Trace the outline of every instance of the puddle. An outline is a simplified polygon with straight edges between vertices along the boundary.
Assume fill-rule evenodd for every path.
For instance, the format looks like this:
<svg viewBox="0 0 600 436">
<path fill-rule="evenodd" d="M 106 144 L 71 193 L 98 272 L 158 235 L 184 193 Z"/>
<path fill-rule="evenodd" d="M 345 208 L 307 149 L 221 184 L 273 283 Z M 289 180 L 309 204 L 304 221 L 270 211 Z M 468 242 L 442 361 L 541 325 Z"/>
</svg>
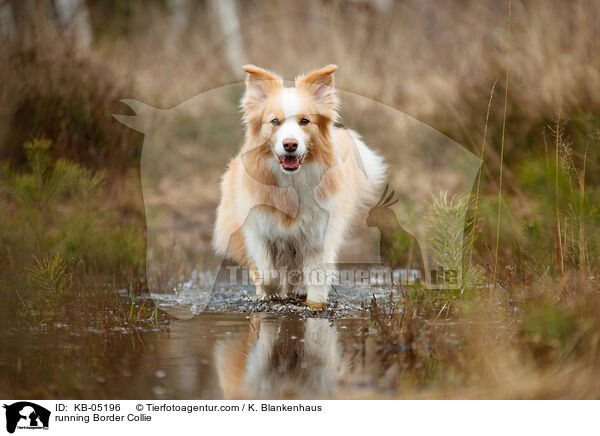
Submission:
<svg viewBox="0 0 600 436">
<path fill-rule="evenodd" d="M 389 298 L 389 289 L 366 287 L 360 291 L 339 289 L 333 292 L 327 310 L 319 313 L 310 310 L 297 301 L 256 302 L 247 289 L 214 292 L 205 310 L 190 319 L 174 319 L 167 329 L 148 328 L 130 329 L 115 328 L 108 331 L 77 331 L 67 325 L 57 325 L 44 331 L 4 333 L 0 338 L 3 352 L 0 358 L 0 393 L 9 398 L 141 399 L 306 398 L 356 398 L 382 396 L 395 393 L 390 382 L 400 373 L 412 374 L 410 379 L 419 379 L 421 368 L 427 368 L 426 362 L 415 362 L 414 350 L 400 338 L 391 340 L 382 336 L 363 307 L 375 295 L 380 299 Z"/>
</svg>

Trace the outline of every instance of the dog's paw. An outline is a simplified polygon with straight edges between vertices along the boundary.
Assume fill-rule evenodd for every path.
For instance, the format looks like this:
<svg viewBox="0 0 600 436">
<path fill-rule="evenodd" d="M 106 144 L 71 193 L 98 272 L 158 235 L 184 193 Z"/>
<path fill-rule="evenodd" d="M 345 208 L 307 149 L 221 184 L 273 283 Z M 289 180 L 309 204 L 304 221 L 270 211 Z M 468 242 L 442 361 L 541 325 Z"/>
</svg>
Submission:
<svg viewBox="0 0 600 436">
<path fill-rule="evenodd" d="M 305 303 L 306 307 L 307 305 L 309 309 L 316 310 L 324 310 L 325 308 L 325 303 L 318 303 L 312 302 L 307 300 Z"/>
</svg>

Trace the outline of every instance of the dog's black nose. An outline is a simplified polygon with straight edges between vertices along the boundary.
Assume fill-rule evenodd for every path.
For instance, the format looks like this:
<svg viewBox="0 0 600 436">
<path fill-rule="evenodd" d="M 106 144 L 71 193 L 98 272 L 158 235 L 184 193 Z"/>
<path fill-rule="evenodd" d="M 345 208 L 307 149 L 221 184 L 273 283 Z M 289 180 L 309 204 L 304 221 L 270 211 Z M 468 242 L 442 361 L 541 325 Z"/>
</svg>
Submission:
<svg viewBox="0 0 600 436">
<path fill-rule="evenodd" d="M 294 139 L 285 139 L 283 142 L 283 146 L 285 151 L 288 152 L 293 152 L 297 149 L 298 145 L 298 142 Z"/>
</svg>

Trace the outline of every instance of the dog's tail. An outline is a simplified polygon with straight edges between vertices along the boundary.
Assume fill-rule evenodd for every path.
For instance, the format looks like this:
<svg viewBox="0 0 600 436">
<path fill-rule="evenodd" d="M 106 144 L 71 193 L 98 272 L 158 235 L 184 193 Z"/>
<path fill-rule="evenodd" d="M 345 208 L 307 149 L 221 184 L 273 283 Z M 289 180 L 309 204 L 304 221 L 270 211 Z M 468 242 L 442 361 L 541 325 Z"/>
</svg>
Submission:
<svg viewBox="0 0 600 436">
<path fill-rule="evenodd" d="M 368 189 L 368 193 L 364 199 L 366 203 L 376 202 L 387 181 L 387 176 L 388 168 L 384 161 L 383 157 L 368 147 L 362 140 L 359 134 L 351 130 L 349 130 L 357 156 L 356 157 L 357 163 L 360 169 L 364 174 L 366 178 Z"/>
</svg>

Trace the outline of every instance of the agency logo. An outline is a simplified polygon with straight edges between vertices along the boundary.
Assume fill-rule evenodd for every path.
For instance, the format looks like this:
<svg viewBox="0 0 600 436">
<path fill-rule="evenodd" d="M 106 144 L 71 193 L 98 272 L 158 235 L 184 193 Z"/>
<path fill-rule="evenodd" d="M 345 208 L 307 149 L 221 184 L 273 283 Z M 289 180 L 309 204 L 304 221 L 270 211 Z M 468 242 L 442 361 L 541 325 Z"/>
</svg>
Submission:
<svg viewBox="0 0 600 436">
<path fill-rule="evenodd" d="M 43 407 L 31 402 L 22 401 L 7 405 L 2 405 L 6 410 L 6 430 L 10 433 L 14 433 L 16 429 L 48 429 L 51 412 Z"/>
</svg>

